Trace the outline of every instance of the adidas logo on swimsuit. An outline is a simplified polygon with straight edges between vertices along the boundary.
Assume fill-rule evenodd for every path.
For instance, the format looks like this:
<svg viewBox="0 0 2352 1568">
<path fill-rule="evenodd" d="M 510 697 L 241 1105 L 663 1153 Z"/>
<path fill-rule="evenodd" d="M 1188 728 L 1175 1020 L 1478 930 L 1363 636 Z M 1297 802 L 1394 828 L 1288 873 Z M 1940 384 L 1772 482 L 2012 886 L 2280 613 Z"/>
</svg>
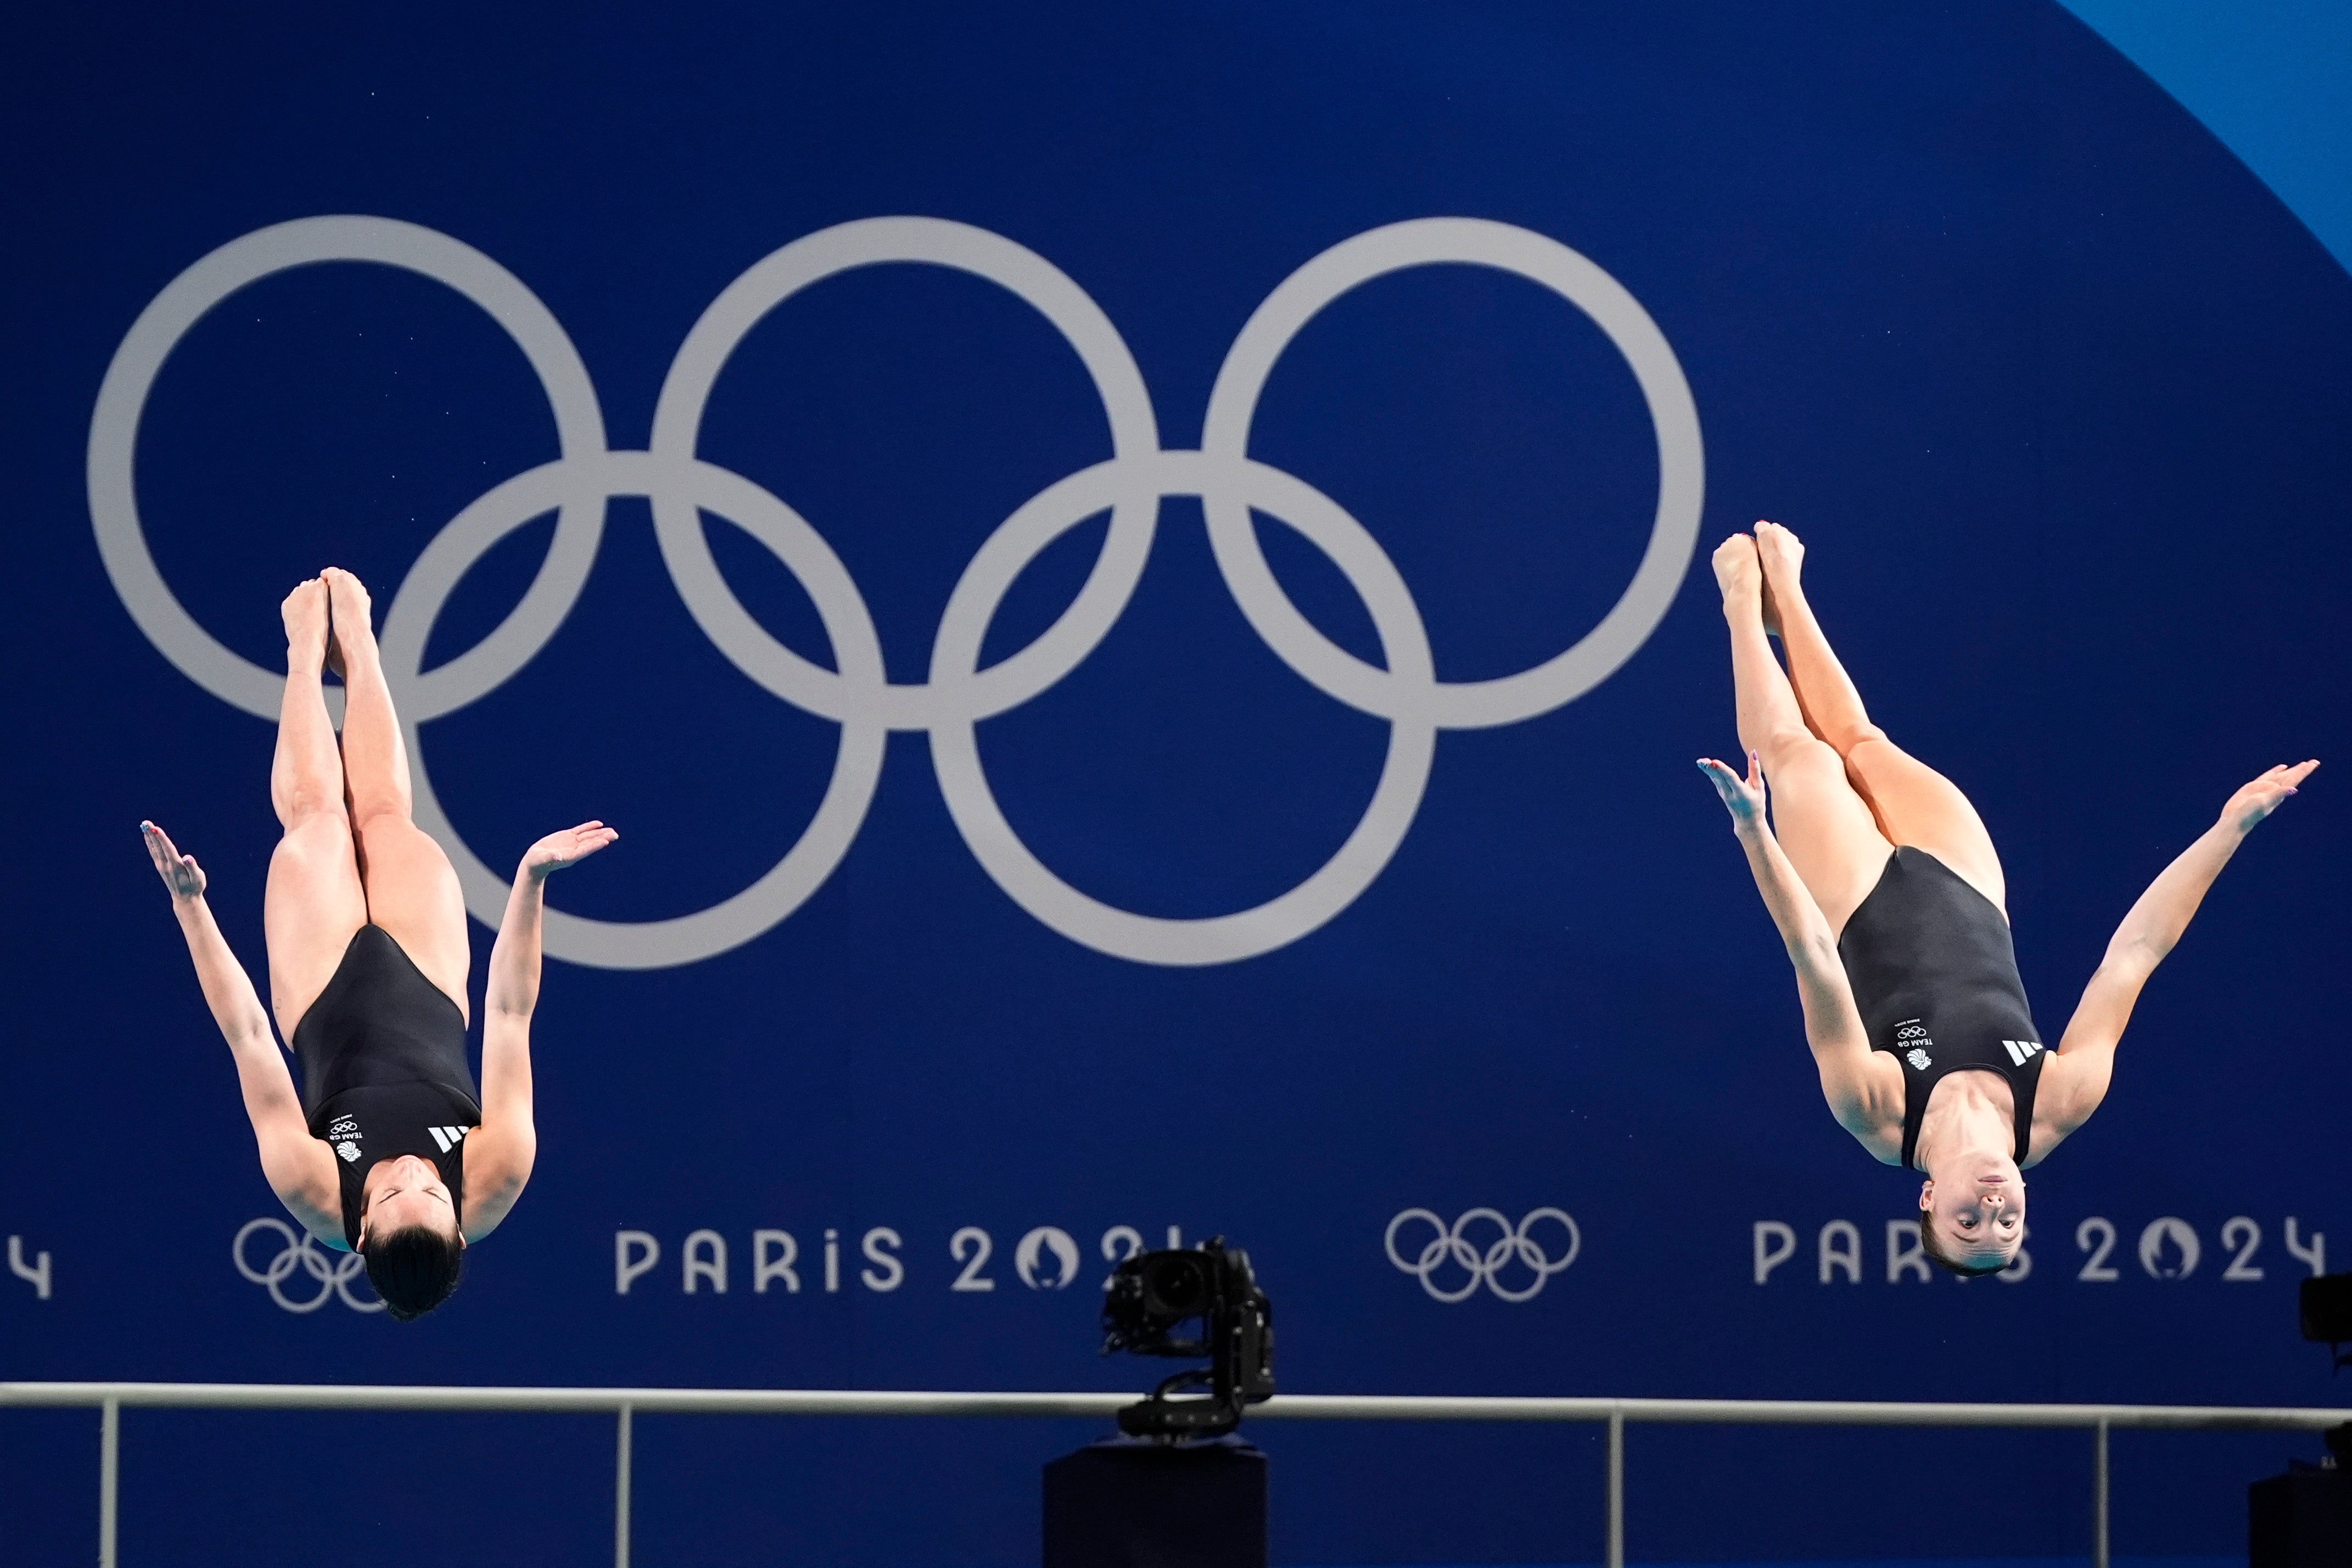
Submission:
<svg viewBox="0 0 2352 1568">
<path fill-rule="evenodd" d="M 2001 1043 L 2011 1056 L 2013 1065 L 2021 1066 L 2034 1055 L 2044 1050 L 2044 1047 L 2037 1042 L 2003 1039 Z"/>
<path fill-rule="evenodd" d="M 468 1129 L 456 1126 L 434 1126 L 427 1129 L 442 1152 L 446 1153 L 455 1147 L 463 1140 Z"/>
</svg>

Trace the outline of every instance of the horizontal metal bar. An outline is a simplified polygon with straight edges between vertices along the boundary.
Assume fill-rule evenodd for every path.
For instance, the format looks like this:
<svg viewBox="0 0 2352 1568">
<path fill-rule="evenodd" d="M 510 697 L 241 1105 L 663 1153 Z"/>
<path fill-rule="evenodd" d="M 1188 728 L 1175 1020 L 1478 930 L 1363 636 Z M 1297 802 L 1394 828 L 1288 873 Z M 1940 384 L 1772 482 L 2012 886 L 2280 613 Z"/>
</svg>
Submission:
<svg viewBox="0 0 2352 1568">
<path fill-rule="evenodd" d="M 913 1416 L 1105 1416 L 1136 1399 L 1134 1394 L 799 1390 L 131 1383 L 0 1383 L 0 1405 L 91 1405 L 113 1397 L 126 1406 L 194 1408 L 436 1410 L 613 1414 L 626 1406 L 639 1413 Z"/>
<path fill-rule="evenodd" d="M 896 1416 L 1103 1417 L 1137 1398 L 1130 1394 L 138 1383 L 0 1382 L 0 1406 L 101 1406 L 110 1399 L 124 1406 L 271 1409 L 353 1409 L 616 1413 L 626 1406 L 639 1413 Z M 1251 1419 L 1600 1423 L 1616 1416 L 1629 1423 L 1677 1424 L 2028 1427 L 2315 1430 L 2352 1420 L 2352 1408 L 1641 1398 L 1284 1394 L 1251 1410 Z"/>
<path fill-rule="evenodd" d="M 1619 1413 L 1627 1423 L 1674 1424 L 2033 1427 L 2095 1427 L 2103 1421 L 2118 1427 L 2299 1430 L 2321 1429 L 2352 1418 L 2352 1410 L 2273 1407 L 1781 1400 L 1315 1395 L 1282 1395 L 1250 1415 L 1311 1419 L 1428 1420 L 1601 1422 Z"/>
</svg>

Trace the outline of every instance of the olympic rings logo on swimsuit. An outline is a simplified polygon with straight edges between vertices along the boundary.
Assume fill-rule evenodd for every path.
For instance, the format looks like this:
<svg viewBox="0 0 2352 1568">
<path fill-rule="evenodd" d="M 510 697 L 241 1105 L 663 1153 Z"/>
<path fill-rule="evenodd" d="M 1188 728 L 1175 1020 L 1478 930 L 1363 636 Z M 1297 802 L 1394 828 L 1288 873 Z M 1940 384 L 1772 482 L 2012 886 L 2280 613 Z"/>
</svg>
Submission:
<svg viewBox="0 0 2352 1568">
<path fill-rule="evenodd" d="M 1384 1247 L 1391 1262 L 1400 1270 L 1418 1277 L 1424 1290 L 1439 1302 L 1456 1303 L 1473 1295 L 1483 1282 L 1496 1297 L 1511 1302 L 1526 1301 L 1540 1292 L 1551 1276 L 1570 1268 L 1580 1250 L 1580 1230 L 1572 1217 L 1555 1206 L 1532 1209 L 1515 1227 L 1501 1212 L 1486 1206 L 1468 1210 L 1449 1226 L 1427 1208 L 1408 1208 L 1391 1218 L 1384 1235 Z M 1398 1232 L 1412 1221 L 1426 1225 L 1435 1234 L 1411 1260 L 1398 1250 Z M 1556 1259 L 1530 1235 L 1538 1221 L 1554 1222 L 1566 1232 L 1566 1249 Z M 1522 1287 L 1506 1286 L 1501 1273 L 1515 1259 L 1532 1272 L 1532 1279 Z M 1490 1223 L 1499 1234 L 1483 1248 L 1471 1240 L 1468 1232 L 1480 1222 Z M 1449 1262 L 1465 1272 L 1460 1286 L 1440 1286 L 1437 1277 Z"/>
<path fill-rule="evenodd" d="M 379 263 L 437 279 L 482 307 L 522 349 L 550 398 L 561 457 L 490 489 L 443 528 L 399 585 L 379 632 L 385 669 L 406 728 L 415 818 L 448 852 L 472 914 L 495 928 L 507 887 L 455 831 L 432 787 L 418 730 L 501 686 L 548 643 L 579 596 L 597 552 L 609 497 L 648 497 L 662 558 L 687 608 L 727 659 L 776 698 L 841 726 L 835 770 L 812 822 L 782 860 L 739 892 L 698 913 L 633 923 L 546 912 L 544 950 L 573 963 L 624 970 L 686 965 L 749 942 L 788 918 L 845 856 L 874 795 L 890 731 L 926 731 L 943 796 L 965 842 L 995 882 L 1029 914 L 1072 941 L 1138 963 L 1197 966 L 1248 959 L 1295 942 L 1338 915 L 1381 873 L 1417 816 L 1440 730 L 1510 725 L 1560 707 L 1605 679 L 1645 642 L 1668 608 L 1694 555 L 1703 496 L 1703 451 L 1694 397 L 1671 347 L 1639 301 L 1602 268 L 1555 239 L 1492 220 L 1429 217 L 1377 227 L 1326 249 L 1276 287 L 1243 326 L 1213 386 L 1200 450 L 1162 449 L 1141 371 L 1111 321 L 1076 283 L 1039 255 L 988 229 L 919 216 L 856 220 L 815 232 L 771 253 L 725 289 L 688 333 L 664 379 L 647 450 L 611 450 L 589 373 L 560 323 L 523 282 L 486 255 L 439 231 L 378 216 L 314 216 L 261 228 L 216 248 L 177 277 L 142 312 L 110 363 L 90 425 L 87 477 L 94 531 L 110 578 L 134 620 L 169 661 L 208 691 L 264 719 L 277 716 L 284 678 L 234 653 L 195 622 L 166 585 L 142 531 L 132 473 L 139 423 L 160 368 L 194 322 L 238 289 L 288 268 L 335 260 Z M 1325 306 L 1359 285 L 1397 270 L 1439 264 L 1484 265 L 1535 281 L 1581 310 L 1605 331 L 1635 375 L 1654 426 L 1660 475 L 1654 525 L 1633 578 L 1601 621 L 1557 656 L 1511 676 L 1442 681 L 1417 605 L 1392 562 L 1361 524 L 1322 491 L 1247 456 L 1260 390 L 1289 342 Z M 1103 904 L 1062 879 L 1021 842 L 992 794 L 978 755 L 977 723 L 1035 699 L 1087 659 L 1123 612 L 1150 556 L 1161 497 L 1199 496 L 1218 568 L 1250 625 L 1293 671 L 1337 700 L 1390 722 L 1387 754 L 1369 808 L 1337 854 L 1298 885 L 1255 909 L 1197 920 L 1152 917 Z M 1113 456 L 1051 485 L 1016 510 L 980 548 L 950 595 L 923 683 L 890 683 L 869 609 L 831 545 L 784 500 L 696 454 L 704 406 L 730 355 L 758 321 L 803 289 L 844 271 L 886 263 L 924 263 L 978 275 L 1030 303 L 1076 351 L 1108 413 Z M 427 671 L 421 664 L 434 623 L 463 574 L 505 535 L 552 510 L 558 526 L 531 586 L 504 622 L 471 649 Z M 698 512 L 726 517 L 780 559 L 815 603 L 835 668 L 808 662 L 760 626 L 720 575 Z M 1330 641 L 1293 605 L 1262 554 L 1251 510 L 1281 520 L 1332 558 L 1370 611 L 1383 661 L 1370 664 Z M 1054 539 L 1108 509 L 1107 539 L 1077 596 L 1034 643 L 982 669 L 983 637 L 1010 584 Z"/>
<path fill-rule="evenodd" d="M 299 1236 L 290 1226 L 277 1218 L 264 1217 L 247 1222 L 232 1242 L 232 1258 L 239 1273 L 249 1281 L 266 1286 L 273 1300 L 284 1310 L 299 1314 L 316 1310 L 333 1296 L 340 1296 L 348 1308 L 367 1314 L 385 1310 L 382 1300 L 362 1300 L 351 1294 L 351 1282 L 363 1274 L 364 1259 L 354 1252 L 331 1260 L 307 1233 Z M 247 1260 L 245 1250 L 248 1237 L 265 1228 L 278 1232 L 283 1246 L 264 1268 L 257 1269 Z M 316 1296 L 305 1300 L 290 1300 L 280 1288 L 299 1269 L 319 1283 Z"/>
</svg>

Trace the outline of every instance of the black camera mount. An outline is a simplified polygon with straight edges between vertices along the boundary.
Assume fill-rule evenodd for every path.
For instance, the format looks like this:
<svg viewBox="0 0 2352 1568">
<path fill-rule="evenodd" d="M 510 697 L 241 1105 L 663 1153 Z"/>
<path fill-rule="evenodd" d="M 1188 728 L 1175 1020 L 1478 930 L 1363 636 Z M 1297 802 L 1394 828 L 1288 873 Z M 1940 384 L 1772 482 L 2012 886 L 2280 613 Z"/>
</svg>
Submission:
<svg viewBox="0 0 2352 1568">
<path fill-rule="evenodd" d="M 2352 1273 L 2315 1276 L 2301 1282 L 2298 1300 L 2301 1334 L 2305 1341 L 2327 1343 L 2335 1372 L 2352 1364 L 2352 1355 L 2342 1349 L 2345 1342 L 2352 1342 Z M 2352 1423 L 2343 1423 L 2322 1433 L 2336 1468 L 2352 1471 Z"/>
<path fill-rule="evenodd" d="M 1227 1249 L 1220 1237 L 1192 1248 L 1138 1253 L 1119 1264 L 1111 1276 L 1103 1309 L 1104 1354 L 1118 1351 L 1158 1356 L 1210 1357 L 1209 1367 L 1186 1369 L 1162 1381 L 1145 1400 L 1118 1411 L 1118 1425 L 1127 1435 L 1174 1441 L 1224 1436 L 1238 1426 L 1245 1405 L 1263 1402 L 1274 1394 L 1272 1304 L 1254 1280 L 1246 1252 Z M 1172 1398 L 1186 1388 L 1207 1388 L 1207 1397 Z M 1177 1331 L 1197 1322 L 1198 1333 L 1181 1337 Z"/>
<path fill-rule="evenodd" d="M 2352 1342 L 2352 1273 L 2316 1276 L 2302 1281 L 2298 1299 L 2301 1335 L 2305 1341 L 2328 1343 L 2335 1370 L 2339 1371 L 2352 1363 L 2352 1355 L 2342 1351 L 2343 1342 Z"/>
</svg>

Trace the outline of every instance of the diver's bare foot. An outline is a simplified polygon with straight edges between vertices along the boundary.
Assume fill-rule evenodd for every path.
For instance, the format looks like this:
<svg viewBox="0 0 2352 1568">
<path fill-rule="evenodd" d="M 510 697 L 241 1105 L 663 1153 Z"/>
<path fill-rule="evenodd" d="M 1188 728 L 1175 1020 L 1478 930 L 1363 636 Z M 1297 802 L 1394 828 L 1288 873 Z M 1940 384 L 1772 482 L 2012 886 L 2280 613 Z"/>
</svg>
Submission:
<svg viewBox="0 0 2352 1568">
<path fill-rule="evenodd" d="M 1746 533 L 1736 533 L 1727 538 L 1712 555 L 1712 565 L 1723 595 L 1727 616 L 1760 612 L 1763 580 L 1755 540 Z"/>
<path fill-rule="evenodd" d="M 1766 630 L 1776 637 L 1781 635 L 1780 605 L 1801 602 L 1801 571 L 1805 548 L 1795 533 L 1782 525 L 1761 520 L 1755 526 L 1754 535 L 1764 576 L 1763 598 Z"/>
<path fill-rule="evenodd" d="M 316 673 L 324 666 L 329 638 L 329 599 L 327 587 L 320 578 L 311 578 L 298 584 L 281 604 L 281 616 L 288 639 L 288 662 L 289 673 Z"/>
<path fill-rule="evenodd" d="M 372 624 L 372 600 L 363 584 L 354 574 L 341 568 L 329 567 L 320 574 L 331 604 L 335 649 L 346 660 L 355 653 L 363 658 L 373 651 L 374 644 Z"/>
<path fill-rule="evenodd" d="M 1755 526 L 1754 535 L 1768 594 L 1793 604 L 1801 598 L 1801 573 L 1805 549 L 1801 540 L 1785 526 L 1761 520 Z"/>
</svg>

